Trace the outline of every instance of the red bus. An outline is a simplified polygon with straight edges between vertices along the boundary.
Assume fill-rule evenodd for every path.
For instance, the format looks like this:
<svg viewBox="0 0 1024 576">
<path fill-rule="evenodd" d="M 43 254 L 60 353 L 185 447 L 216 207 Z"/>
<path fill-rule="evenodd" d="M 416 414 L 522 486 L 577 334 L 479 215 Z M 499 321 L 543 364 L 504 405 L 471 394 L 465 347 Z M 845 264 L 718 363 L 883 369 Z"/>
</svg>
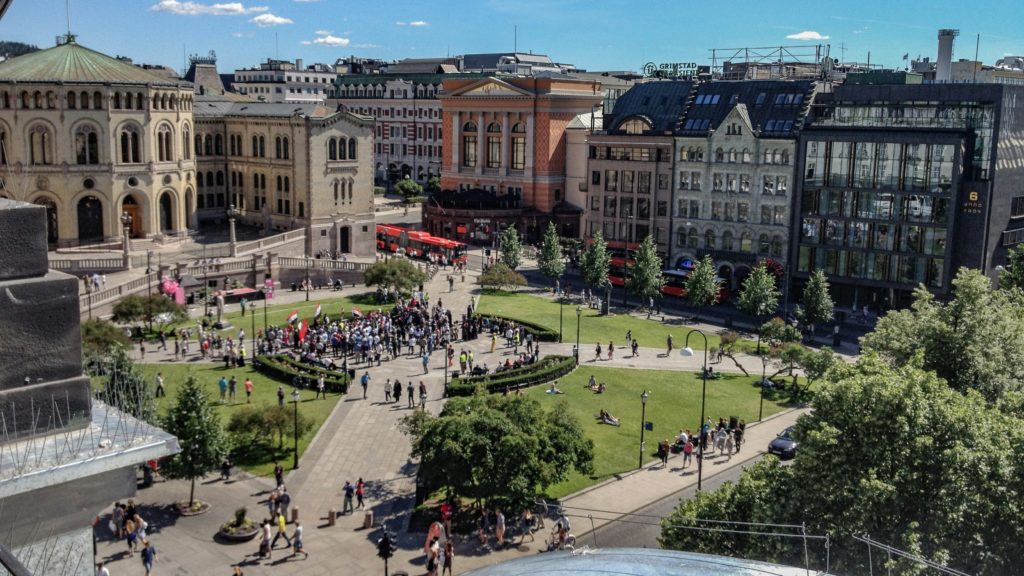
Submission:
<svg viewBox="0 0 1024 576">
<path fill-rule="evenodd" d="M 666 282 L 661 289 L 662 295 L 678 298 L 685 298 L 687 294 L 686 283 L 689 275 L 691 271 L 684 269 L 668 269 L 661 272 Z M 730 297 L 730 293 L 723 283 L 721 278 L 718 278 L 721 284 L 715 301 L 720 304 L 728 301 Z"/>
<path fill-rule="evenodd" d="M 400 226 L 381 224 L 376 224 L 377 249 L 395 253 L 402 249 L 409 258 L 418 258 L 457 264 L 465 264 L 467 260 L 467 248 L 464 243 L 444 238 L 433 236 L 427 232 L 410 230 Z"/>
</svg>

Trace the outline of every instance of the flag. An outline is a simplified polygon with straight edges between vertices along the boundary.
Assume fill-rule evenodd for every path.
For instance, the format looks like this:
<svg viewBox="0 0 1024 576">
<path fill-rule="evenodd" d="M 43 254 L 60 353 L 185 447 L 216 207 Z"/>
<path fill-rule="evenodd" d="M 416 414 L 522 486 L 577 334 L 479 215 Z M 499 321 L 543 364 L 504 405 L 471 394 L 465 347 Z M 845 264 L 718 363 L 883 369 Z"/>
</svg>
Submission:
<svg viewBox="0 0 1024 576">
<path fill-rule="evenodd" d="M 314 318 L 318 318 L 320 317 L 322 313 L 322 309 L 320 304 L 319 302 L 316 306 L 314 313 Z"/>
<path fill-rule="evenodd" d="M 906 61 L 907 59 L 908 61 L 909 53 L 906 53 L 902 56 L 902 60 Z"/>
<path fill-rule="evenodd" d="M 299 330 L 299 343 L 304 342 L 306 336 L 308 331 L 308 324 L 306 321 L 302 321 L 301 326 Z"/>
<path fill-rule="evenodd" d="M 299 318 L 298 312 L 297 311 L 293 311 L 288 317 L 287 319 L 287 323 L 290 324 L 294 324 Z"/>
<path fill-rule="evenodd" d="M 362 317 L 362 313 L 357 308 L 353 307 L 352 310 L 352 316 L 356 318 L 360 318 Z"/>
</svg>

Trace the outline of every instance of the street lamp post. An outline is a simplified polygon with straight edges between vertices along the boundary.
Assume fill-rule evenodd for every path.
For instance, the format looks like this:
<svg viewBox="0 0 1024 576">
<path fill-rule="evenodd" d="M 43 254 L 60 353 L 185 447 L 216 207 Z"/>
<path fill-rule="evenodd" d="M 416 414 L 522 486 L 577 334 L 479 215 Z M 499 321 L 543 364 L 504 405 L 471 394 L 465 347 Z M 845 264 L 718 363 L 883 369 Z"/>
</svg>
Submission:
<svg viewBox="0 0 1024 576">
<path fill-rule="evenodd" d="M 293 429 L 294 451 L 293 469 L 297 469 L 299 465 L 298 444 L 298 404 L 300 397 L 299 389 L 295 388 L 291 394 L 294 406 L 293 419 Z"/>
<path fill-rule="evenodd" d="M 225 213 L 229 223 L 229 252 L 231 257 L 237 256 L 236 233 L 236 227 L 235 229 L 236 219 L 240 213 L 234 204 L 230 204 Z"/>
<path fill-rule="evenodd" d="M 644 447 L 645 417 L 646 403 L 649 397 L 649 391 L 644 391 L 640 397 L 642 405 L 642 414 L 640 426 L 640 447 L 639 454 L 638 469 L 642 468 L 643 461 Z"/>
<path fill-rule="evenodd" d="M 582 310 L 582 306 L 578 305 L 576 309 L 577 321 L 577 331 L 576 338 L 575 355 L 576 365 L 579 366 L 579 357 L 580 335 L 580 329 Z"/>
<path fill-rule="evenodd" d="M 268 329 L 267 315 L 268 307 L 267 299 L 268 301 L 268 295 L 269 295 L 271 291 L 269 291 L 266 286 L 261 289 L 263 293 L 264 307 L 264 334 L 265 336 Z"/>
<path fill-rule="evenodd" d="M 308 302 L 309 300 L 310 284 L 310 270 L 312 259 L 308 256 L 306 257 L 305 292 L 305 301 Z"/>
<path fill-rule="evenodd" d="M 204 301 L 204 318 L 209 318 L 209 287 L 208 276 L 209 264 L 206 258 L 206 245 L 204 242 L 203 247 L 203 258 L 202 265 L 204 281 L 203 297 Z"/>
<path fill-rule="evenodd" d="M 146 273 L 148 281 L 148 287 L 147 289 L 148 295 L 152 296 L 152 278 L 151 259 L 153 254 L 153 250 L 148 250 L 146 254 Z"/>
<path fill-rule="evenodd" d="M 562 344 L 563 322 L 563 317 L 564 299 L 559 288 L 558 298 L 559 300 L 559 338 L 558 342 Z"/>
<path fill-rule="evenodd" d="M 761 422 L 763 414 L 763 410 L 764 392 L 765 386 L 766 368 L 768 363 L 768 359 L 766 355 L 763 355 L 761 358 L 763 367 L 762 372 L 762 378 L 760 382 L 760 401 L 758 422 Z"/>
<path fill-rule="evenodd" d="M 703 429 L 705 417 L 706 384 L 707 378 L 708 350 L 708 340 L 706 334 L 699 329 L 691 329 L 686 335 L 682 355 L 687 356 L 694 356 L 694 351 L 688 345 L 690 337 L 695 333 L 699 333 L 704 340 L 704 361 L 702 369 L 702 384 L 701 415 L 697 430 L 700 435 L 698 444 L 699 448 L 698 461 L 698 482 L 697 489 L 699 492 L 702 488 L 702 467 L 705 449 L 705 435 Z"/>
<path fill-rule="evenodd" d="M 129 234 L 133 218 L 128 212 L 123 212 L 120 218 L 123 229 L 123 262 L 125 268 L 130 268 L 131 263 L 130 256 L 130 241 Z"/>
<path fill-rule="evenodd" d="M 450 343 L 447 343 L 445 353 L 443 361 L 444 367 L 444 396 L 447 397 L 448 395 L 448 370 L 450 354 L 452 353 L 452 347 Z"/>
</svg>

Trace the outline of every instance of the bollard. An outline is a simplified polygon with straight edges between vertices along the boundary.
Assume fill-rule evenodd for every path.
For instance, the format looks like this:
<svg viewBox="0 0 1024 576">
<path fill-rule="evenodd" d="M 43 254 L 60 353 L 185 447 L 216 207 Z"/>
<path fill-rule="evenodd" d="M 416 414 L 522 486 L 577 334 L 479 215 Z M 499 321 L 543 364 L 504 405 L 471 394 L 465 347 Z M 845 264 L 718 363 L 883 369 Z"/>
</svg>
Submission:
<svg viewBox="0 0 1024 576">
<path fill-rule="evenodd" d="M 299 520 L 299 507 L 295 506 L 293 506 L 291 512 L 291 523 L 294 523 L 293 524 Z"/>
<path fill-rule="evenodd" d="M 368 529 L 372 528 L 373 524 L 373 519 L 374 515 L 372 510 L 370 511 L 366 511 L 364 517 L 363 528 Z"/>
<path fill-rule="evenodd" d="M 333 509 L 329 509 L 327 526 L 334 526 L 336 522 L 337 510 Z"/>
</svg>

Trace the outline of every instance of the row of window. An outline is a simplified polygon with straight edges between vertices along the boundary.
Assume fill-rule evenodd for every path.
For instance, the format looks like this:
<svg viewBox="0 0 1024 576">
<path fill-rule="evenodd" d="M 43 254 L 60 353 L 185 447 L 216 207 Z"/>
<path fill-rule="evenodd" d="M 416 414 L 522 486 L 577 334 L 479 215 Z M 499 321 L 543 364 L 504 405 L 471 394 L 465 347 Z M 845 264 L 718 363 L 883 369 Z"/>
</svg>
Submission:
<svg viewBox="0 0 1024 576">
<path fill-rule="evenodd" d="M 327 138 L 327 160 L 356 160 L 356 148 L 358 141 L 354 138 L 350 139 L 343 137 L 337 138 Z"/>
<path fill-rule="evenodd" d="M 58 95 L 53 91 L 22 91 L 17 97 L 17 102 L 22 109 L 58 109 Z M 90 92 L 86 91 L 70 91 L 65 94 L 66 109 L 97 110 L 104 109 L 104 94 L 99 91 Z M 154 93 L 151 98 L 153 110 L 192 110 L 192 100 L 187 97 L 179 98 L 177 94 L 169 93 Z M 145 95 L 137 92 L 114 92 L 110 97 L 112 110 L 145 110 Z M 0 96 L 0 108 L 7 109 L 14 108 L 15 99 L 9 91 L 1 91 Z"/>
<path fill-rule="evenodd" d="M 703 236 L 703 247 L 701 243 L 701 235 L 696 227 L 680 228 L 677 232 L 676 243 L 677 247 L 685 247 L 691 249 L 698 249 L 702 247 L 707 250 L 736 251 L 781 257 L 784 246 L 781 235 L 760 234 L 756 246 L 753 242 L 753 236 L 751 232 L 745 231 L 740 234 L 738 241 L 732 231 L 724 231 L 718 243 L 715 231 L 711 229 L 706 230 Z"/>
<path fill-rule="evenodd" d="M 437 126 L 436 133 L 434 124 L 429 124 L 425 127 L 421 125 L 416 127 L 414 132 L 410 131 L 408 126 L 402 125 L 385 125 L 379 122 L 376 127 L 376 133 L 378 138 L 386 139 L 393 138 L 412 139 L 423 140 L 425 135 L 427 140 L 435 140 L 435 133 L 438 140 L 443 139 L 441 125 Z"/>
<path fill-rule="evenodd" d="M 526 149 L 525 124 L 520 122 L 515 124 L 511 127 L 511 136 L 510 158 L 504 161 L 502 157 L 502 125 L 496 122 L 492 122 L 486 126 L 485 148 L 483 152 L 487 168 L 499 168 L 507 163 L 511 169 L 522 171 L 525 167 Z M 478 128 L 475 122 L 470 121 L 463 124 L 462 153 L 462 167 L 476 167 L 478 160 Z"/>
<path fill-rule="evenodd" d="M 945 223 L 948 217 L 948 208 L 950 199 L 942 196 L 932 196 L 921 194 L 906 194 L 861 190 L 811 190 L 804 190 L 801 201 L 801 213 L 806 216 L 822 216 L 882 220 L 893 220 L 928 223 Z"/>
<path fill-rule="evenodd" d="M 630 193 L 634 192 L 646 194 L 651 192 L 652 172 L 625 170 L 604 170 L 604 190 L 608 192 L 619 192 Z M 657 174 L 657 186 L 659 190 L 667 190 L 669 186 L 669 174 Z M 602 175 L 600 171 L 594 170 L 591 176 L 591 185 L 601 186 Z"/>
<path fill-rule="evenodd" d="M 54 146 L 55 144 L 53 132 L 46 124 L 34 124 L 27 131 L 27 160 L 30 165 L 51 165 L 57 163 Z M 91 124 L 80 124 L 73 133 L 74 157 L 77 165 L 95 165 L 101 163 L 99 128 Z M 140 163 L 144 161 L 142 153 L 142 130 L 136 125 L 130 124 L 121 128 L 118 134 L 119 157 L 120 163 Z M 156 137 L 156 161 L 167 162 L 175 160 L 173 136 L 173 128 L 167 123 L 157 126 Z M 6 165 L 8 161 L 8 138 L 5 130 L 0 130 L 0 165 Z M 183 132 L 183 158 L 187 160 L 190 156 L 189 140 L 189 130 L 186 126 Z"/>
<path fill-rule="evenodd" d="M 914 285 L 922 283 L 931 287 L 942 287 L 945 273 L 945 258 L 936 258 L 845 250 L 836 250 L 803 246 L 798 250 L 797 269 L 803 272 L 819 269 L 832 276 L 904 283 Z"/>
<path fill-rule="evenodd" d="M 710 206 L 710 212 L 702 211 L 702 202 L 697 200 L 678 198 L 676 208 L 676 217 L 679 218 L 699 220 L 703 218 L 715 221 L 727 221 L 750 222 L 750 205 L 745 202 L 729 202 L 711 201 Z M 786 218 L 786 207 L 781 205 L 766 205 L 760 205 L 760 225 L 786 226 L 788 222 Z"/>
<path fill-rule="evenodd" d="M 646 162 L 652 161 L 661 162 L 668 161 L 669 151 L 659 148 L 625 147 L 590 146 L 590 159 L 605 160 L 639 161 Z"/>
<path fill-rule="evenodd" d="M 204 135 L 198 134 L 195 137 L 196 156 L 222 156 L 224 152 L 222 135 L 218 134 L 212 135 L 208 134 Z M 290 139 L 286 136 L 277 135 L 275 139 L 274 159 L 286 160 L 290 159 Z M 253 135 L 251 141 L 251 157 L 266 157 L 266 138 L 262 135 Z M 229 156 L 240 156 L 244 155 L 242 136 L 237 134 L 228 134 Z"/>
<path fill-rule="evenodd" d="M 404 89 L 398 90 L 392 89 L 387 91 L 382 87 L 342 86 L 338 86 L 335 91 L 336 97 L 357 97 L 384 98 L 386 93 L 388 98 L 393 99 L 405 99 L 409 98 L 409 89 Z M 414 96 L 418 98 L 433 97 L 441 90 L 441 85 L 427 85 L 425 86 L 417 86 L 414 92 Z"/>
<path fill-rule="evenodd" d="M 378 142 L 374 145 L 378 156 L 386 153 L 391 156 L 396 156 L 399 150 L 403 156 L 426 156 L 429 158 L 439 158 L 442 156 L 443 146 L 403 144 L 396 145 L 395 143 L 382 143 Z"/>
<path fill-rule="evenodd" d="M 803 218 L 801 228 L 801 244 L 815 244 L 898 252 L 933 255 L 940 256 L 945 254 L 947 243 L 947 230 L 943 227 L 911 225 L 901 225 L 884 223 L 850 222 L 838 220 L 811 218 Z"/>
<path fill-rule="evenodd" d="M 953 178 L 954 146 L 947 144 L 929 144 L 879 143 L 832 141 L 812 141 L 807 144 L 805 174 L 804 179 L 809 187 L 822 186 L 908 190 L 918 192 L 949 193 Z"/>
<path fill-rule="evenodd" d="M 633 216 L 633 198 L 623 198 L 619 201 L 622 209 L 619 213 L 620 217 L 629 218 Z M 637 212 L 637 216 L 641 218 L 649 218 L 649 208 L 650 204 L 648 199 L 636 198 Z M 656 217 L 660 218 L 664 218 L 668 216 L 668 201 L 661 200 L 656 203 Z M 602 205 L 600 196 L 593 194 L 590 198 L 590 207 L 591 211 L 600 211 Z M 615 211 L 613 208 L 610 214 L 606 211 L 602 216 L 611 218 L 615 217 Z"/>
<path fill-rule="evenodd" d="M 375 107 L 350 107 L 349 109 L 353 112 L 374 117 L 379 120 L 382 118 L 417 118 L 440 119 L 442 114 L 439 107 L 394 108 L 394 107 L 385 108 Z"/>
</svg>

